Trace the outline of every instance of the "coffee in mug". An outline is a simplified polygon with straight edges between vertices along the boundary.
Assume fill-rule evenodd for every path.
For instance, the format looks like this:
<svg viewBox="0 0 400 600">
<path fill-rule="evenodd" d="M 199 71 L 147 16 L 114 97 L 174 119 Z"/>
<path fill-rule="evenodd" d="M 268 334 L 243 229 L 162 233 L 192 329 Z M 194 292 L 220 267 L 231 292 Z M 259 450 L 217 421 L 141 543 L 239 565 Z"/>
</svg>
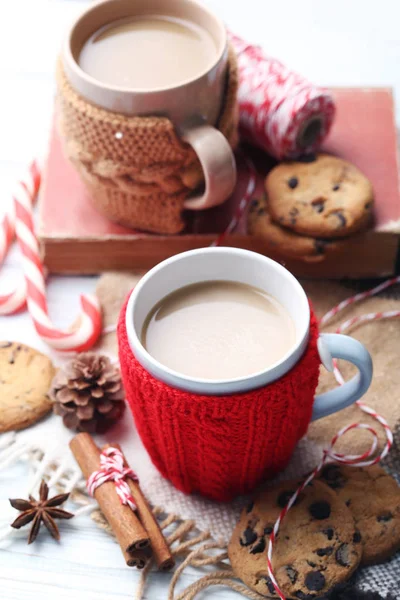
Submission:
<svg viewBox="0 0 400 600">
<path fill-rule="evenodd" d="M 217 45 L 209 32 L 194 22 L 167 15 L 148 15 L 122 19 L 102 27 L 89 37 L 83 46 L 78 59 L 79 65 L 87 74 L 108 85 L 120 87 L 152 90 L 179 85 L 207 71 L 216 59 L 217 53 Z"/>
<path fill-rule="evenodd" d="M 227 33 L 224 23 L 198 0 L 101 0 L 89 4 L 71 27 L 64 44 L 58 78 L 60 118 L 68 156 L 78 168 L 89 188 L 96 206 L 110 219 L 131 227 L 161 233 L 177 233 L 183 230 L 185 223 L 181 213 L 185 210 L 202 210 L 222 204 L 232 193 L 236 180 L 236 165 L 231 145 L 235 139 L 236 62 L 232 56 L 229 61 Z"/>
<path fill-rule="evenodd" d="M 170 294 L 157 303 L 146 319 L 142 332 L 142 343 L 151 356 L 165 366 L 175 371 L 188 376 L 213 380 L 234 378 L 247 376 L 263 370 L 280 361 L 294 347 L 296 336 L 294 323 L 289 313 L 274 297 L 262 290 L 253 286 L 233 281 L 208 281 L 185 286 Z"/>
<path fill-rule="evenodd" d="M 210 247 L 182 253 L 164 261 L 145 274 L 135 287 L 121 312 L 118 330 L 119 355 L 127 401 L 134 416 L 137 430 L 156 467 L 181 491 L 201 493 L 215 500 L 228 501 L 236 495 L 248 493 L 259 483 L 274 476 L 286 466 L 298 441 L 305 435 L 310 422 L 343 409 L 361 397 L 370 386 L 372 375 L 372 361 L 366 349 L 356 340 L 348 336 L 330 333 L 319 336 L 317 321 L 306 295 L 299 282 L 281 265 L 264 256 L 244 250 L 226 247 Z M 179 331 L 184 310 L 197 310 L 196 302 L 205 308 L 199 330 L 207 326 L 204 337 L 209 363 L 216 362 L 231 350 L 224 341 L 219 349 L 211 338 L 235 301 L 240 305 L 234 306 L 235 328 L 227 327 L 227 335 L 238 335 L 229 342 L 244 344 L 241 354 L 242 361 L 251 359 L 248 331 L 255 332 L 253 320 L 267 332 L 259 338 L 266 359 L 261 370 L 245 375 L 240 362 L 230 376 L 220 371 L 220 365 L 215 365 L 214 379 L 206 379 L 202 370 L 199 376 L 189 376 L 166 366 L 154 357 L 142 336 L 150 313 L 154 316 L 178 305 L 184 306 L 173 326 Z M 321 363 L 332 369 L 333 358 L 349 361 L 357 367 L 358 373 L 343 385 L 315 396 Z M 275 346 L 291 331 L 286 315 L 290 316 L 294 331 L 294 341 L 288 341 L 289 350 L 272 364 L 268 362 L 267 351 Z M 176 332 L 168 331 L 174 340 L 168 349 L 172 355 L 176 353 Z M 276 323 L 276 334 L 268 334 L 272 319 Z M 246 322 L 242 329 L 238 318 L 239 312 Z M 224 309 L 220 303 L 223 298 L 228 301 Z M 191 328 L 196 330 L 197 324 L 191 319 Z M 217 296 L 214 304 L 210 299 L 214 292 Z"/>
</svg>

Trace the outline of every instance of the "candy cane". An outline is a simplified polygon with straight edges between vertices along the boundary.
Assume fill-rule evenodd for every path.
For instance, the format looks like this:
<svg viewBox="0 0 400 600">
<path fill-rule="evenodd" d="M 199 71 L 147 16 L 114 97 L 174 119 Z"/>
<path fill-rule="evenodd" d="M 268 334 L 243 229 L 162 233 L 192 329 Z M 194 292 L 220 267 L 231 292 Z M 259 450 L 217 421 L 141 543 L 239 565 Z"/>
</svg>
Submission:
<svg viewBox="0 0 400 600">
<path fill-rule="evenodd" d="M 23 309 L 26 303 L 26 286 L 24 282 L 19 285 L 11 292 L 4 295 L 0 295 L 0 315 L 7 315 L 16 313 Z M 5 214 L 0 224 L 0 265 L 2 264 L 14 239 L 15 233 L 15 211 L 13 205 L 10 210 Z M 34 160 L 25 174 L 23 181 L 29 193 L 32 203 L 35 201 L 40 185 L 40 171 L 36 162 Z"/>
<path fill-rule="evenodd" d="M 389 452 L 393 444 L 393 434 L 387 421 L 373 409 L 360 400 L 355 403 L 361 410 L 376 420 L 382 427 L 385 433 L 386 441 L 382 450 L 378 455 L 374 456 L 379 444 L 378 434 L 374 428 L 366 424 L 360 423 L 354 423 L 344 427 L 334 436 L 328 449 L 324 449 L 322 459 L 318 465 L 293 494 L 275 522 L 267 550 L 267 568 L 269 577 L 276 592 L 281 600 L 287 600 L 278 584 L 273 572 L 272 559 L 274 547 L 281 523 L 301 493 L 316 476 L 327 462 L 337 462 L 354 467 L 362 467 L 374 465 L 381 461 Z M 372 434 L 372 442 L 370 448 L 360 455 L 350 455 L 334 452 L 333 448 L 339 439 L 348 432 L 357 429 L 364 429 Z M 345 308 L 361 300 L 375 295 L 393 285 L 400 282 L 400 276 L 390 279 L 367 291 L 355 295 L 341 302 L 321 318 L 320 325 L 324 324 L 330 319 Z M 355 325 L 375 320 L 400 317 L 400 311 L 387 311 L 366 314 L 349 319 L 337 328 L 336 333 L 342 333 Z M 346 382 L 341 374 L 336 361 L 334 361 L 334 374 L 339 384 L 342 385 Z"/>
<path fill-rule="evenodd" d="M 100 335 L 101 329 L 101 317 L 100 308 L 97 300 L 94 296 L 86 295 L 81 295 L 80 299 L 82 311 L 77 326 L 73 331 L 66 332 L 56 329 L 49 318 L 46 296 L 44 268 L 40 258 L 38 242 L 34 232 L 33 217 L 33 196 L 37 190 L 38 185 L 32 186 L 24 179 L 19 181 L 13 196 L 15 211 L 15 229 L 19 247 L 23 257 L 22 264 L 26 285 L 26 296 L 28 309 L 38 334 L 48 345 L 57 350 L 64 351 L 84 351 L 91 347 Z M 40 179 L 40 173 L 37 163 L 33 162 L 28 170 L 37 183 Z"/>
</svg>

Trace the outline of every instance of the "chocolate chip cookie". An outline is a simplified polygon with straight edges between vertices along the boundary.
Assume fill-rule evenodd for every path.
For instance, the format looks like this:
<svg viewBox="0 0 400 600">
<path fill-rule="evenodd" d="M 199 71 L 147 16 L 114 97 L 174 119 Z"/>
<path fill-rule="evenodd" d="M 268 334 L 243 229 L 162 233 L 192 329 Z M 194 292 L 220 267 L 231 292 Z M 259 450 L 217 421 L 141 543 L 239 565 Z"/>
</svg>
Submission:
<svg viewBox="0 0 400 600">
<path fill-rule="evenodd" d="M 400 548 L 400 489 L 395 480 L 378 465 L 362 468 L 355 468 L 342 465 L 332 464 L 326 466 L 320 474 L 321 480 L 332 488 L 346 504 L 353 514 L 357 530 L 356 538 L 361 540 L 363 549 L 361 564 L 374 564 L 384 561 Z"/>
<path fill-rule="evenodd" d="M 284 162 L 273 168 L 265 179 L 265 187 L 269 201 L 269 210 L 274 221 L 283 226 L 308 236 L 327 238 L 344 237 L 362 229 L 370 222 L 373 202 L 373 191 L 371 183 L 354 165 L 342 159 L 326 154 L 318 154 L 312 162 L 296 161 Z"/>
<path fill-rule="evenodd" d="M 297 234 L 289 229 L 280 226 L 272 220 L 268 212 L 267 201 L 266 194 L 259 200 L 254 198 L 251 203 L 248 214 L 248 232 L 262 240 L 266 247 L 272 251 L 281 255 L 286 258 L 291 258 L 301 260 L 308 262 L 319 262 L 325 259 L 326 256 L 333 253 L 347 242 L 341 240 L 314 238 Z"/>
<path fill-rule="evenodd" d="M 23 429 L 35 423 L 51 410 L 52 403 L 48 396 L 48 392 L 55 370 L 49 358 L 32 348 L 20 343 L 6 341 L 0 342 L 0 433 L 11 430 Z"/>
<path fill-rule="evenodd" d="M 355 570 L 361 558 L 362 546 L 357 540 L 353 516 L 342 500 L 327 486 L 318 481 L 313 481 L 299 497 L 282 522 L 273 553 L 273 566 L 274 574 L 282 591 L 288 600 L 311 600 L 325 594 L 337 584 L 347 580 Z M 267 597 L 278 598 L 267 572 L 267 551 L 270 534 L 277 518 L 298 486 L 298 482 L 285 482 L 277 487 L 263 492 L 243 510 L 241 517 L 234 531 L 228 547 L 228 554 L 235 574 L 252 589 Z"/>
</svg>

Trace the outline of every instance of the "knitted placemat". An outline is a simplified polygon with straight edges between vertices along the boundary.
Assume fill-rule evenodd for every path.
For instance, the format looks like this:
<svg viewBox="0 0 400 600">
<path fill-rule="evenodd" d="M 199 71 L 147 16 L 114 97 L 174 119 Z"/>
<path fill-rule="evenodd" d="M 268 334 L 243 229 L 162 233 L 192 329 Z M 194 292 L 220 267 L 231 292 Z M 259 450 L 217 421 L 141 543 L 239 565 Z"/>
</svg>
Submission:
<svg viewBox="0 0 400 600">
<path fill-rule="evenodd" d="M 69 84 L 59 60 L 57 68 L 58 123 L 66 155 L 75 166 L 89 190 L 93 202 L 98 210 L 110 219 L 135 229 L 168 234 L 178 233 L 184 229 L 185 221 L 182 213 L 184 201 L 203 180 L 203 175 L 199 160 L 193 149 L 179 138 L 169 118 L 156 116 L 142 117 L 131 117 L 108 111 L 93 105 L 76 93 Z M 237 94 L 238 83 L 237 58 L 231 47 L 229 53 L 229 67 L 223 104 L 217 127 L 225 136 L 233 149 L 238 144 L 238 117 Z"/>
<path fill-rule="evenodd" d="M 363 342 L 371 353 L 374 363 L 374 379 L 370 389 L 363 399 L 369 405 L 387 419 L 395 434 L 394 446 L 384 464 L 385 468 L 400 481 L 400 400 L 398 396 L 400 381 L 400 372 L 398 366 L 398 341 L 400 337 L 400 320 L 374 321 L 352 330 L 350 334 Z M 145 483 L 145 493 L 154 504 L 162 505 L 166 511 L 177 513 L 183 518 L 193 518 L 201 530 L 209 530 L 215 539 L 228 541 L 245 499 L 239 498 L 230 504 L 215 503 L 196 496 L 186 496 L 174 489 L 170 483 L 158 474 Z M 306 473 L 315 467 L 321 456 L 323 450 L 342 426 L 357 422 L 369 423 L 381 433 L 375 422 L 354 406 L 311 424 L 306 437 L 301 440 L 288 467 L 281 475 L 281 479 L 293 478 Z M 97 294 L 103 309 L 105 327 L 113 327 L 116 323 L 120 309 L 128 293 L 140 279 L 142 272 L 130 273 L 106 273 L 100 278 L 97 288 Z M 396 593 L 400 587 L 400 552 L 391 561 L 385 564 L 362 569 L 357 572 L 356 583 L 360 589 L 369 590 L 383 594 Z M 314 310 L 319 318 L 339 302 L 354 294 L 357 284 L 323 281 L 304 281 L 303 285 L 313 304 Z M 342 322 L 353 316 L 371 312 L 400 309 L 400 299 L 394 293 L 368 299 L 349 307 L 337 316 L 324 331 L 333 331 Z M 370 446 L 371 440 L 364 432 L 358 430 L 344 436 L 334 448 L 346 453 L 359 454 Z M 98 350 L 117 356 L 117 343 L 114 331 L 101 338 Z M 318 393 L 338 385 L 332 375 L 322 368 Z M 353 368 L 344 362 L 339 365 L 346 379 L 352 374 Z"/>
</svg>

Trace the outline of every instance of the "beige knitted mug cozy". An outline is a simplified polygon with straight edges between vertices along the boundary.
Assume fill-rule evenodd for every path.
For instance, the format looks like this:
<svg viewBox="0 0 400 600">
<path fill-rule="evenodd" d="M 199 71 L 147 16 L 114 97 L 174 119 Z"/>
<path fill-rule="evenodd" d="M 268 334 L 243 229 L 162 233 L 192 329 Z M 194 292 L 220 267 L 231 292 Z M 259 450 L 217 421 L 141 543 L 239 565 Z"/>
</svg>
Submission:
<svg viewBox="0 0 400 600">
<path fill-rule="evenodd" d="M 66 156 L 76 167 L 88 189 L 93 203 L 98 210 L 111 220 L 134 229 L 166 234 L 180 233 L 185 227 L 183 204 L 186 199 L 203 181 L 203 173 L 198 159 L 193 149 L 179 138 L 171 121 L 164 117 L 131 117 L 107 111 L 88 102 L 72 89 L 59 62 L 57 69 L 57 104 L 58 124 Z M 237 97 L 238 78 L 236 57 L 230 48 L 228 77 L 222 111 L 217 124 L 218 129 L 224 134 L 233 148 L 236 144 L 238 120 Z"/>
</svg>

